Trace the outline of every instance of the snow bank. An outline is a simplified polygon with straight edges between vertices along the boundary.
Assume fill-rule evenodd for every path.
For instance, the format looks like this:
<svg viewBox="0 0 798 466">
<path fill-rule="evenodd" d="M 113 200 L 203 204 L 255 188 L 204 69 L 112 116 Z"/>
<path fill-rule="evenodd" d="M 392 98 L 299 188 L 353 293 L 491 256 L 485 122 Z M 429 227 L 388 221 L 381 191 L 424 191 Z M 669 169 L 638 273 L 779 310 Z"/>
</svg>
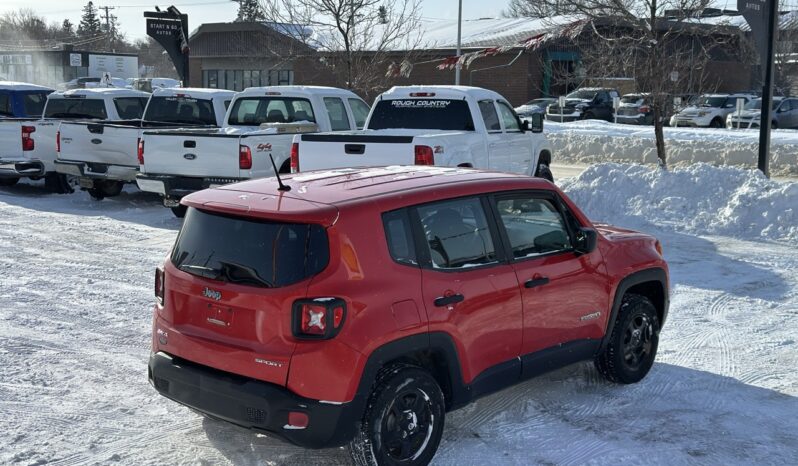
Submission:
<svg viewBox="0 0 798 466">
<path fill-rule="evenodd" d="M 798 182 L 778 182 L 766 179 L 759 171 L 725 167 L 716 167 L 703 163 L 684 168 L 665 171 L 644 166 L 605 163 L 591 166 L 578 177 L 563 180 L 562 187 L 590 218 L 597 221 L 638 226 L 645 224 L 670 227 L 675 230 L 697 234 L 717 234 L 751 240 L 764 238 L 798 245 Z"/>
<path fill-rule="evenodd" d="M 589 120 L 570 123 L 546 122 L 546 133 L 552 145 L 557 163 L 592 163 L 609 161 L 639 163 L 655 163 L 657 159 L 653 127 L 614 124 L 596 120 Z M 691 128 L 663 128 L 668 154 L 668 162 L 671 166 L 686 165 L 703 162 L 719 165 L 728 165 L 755 168 L 757 163 L 759 130 L 738 130 Z M 771 171 L 775 174 L 798 174 L 798 130 L 774 130 L 771 135 Z"/>
</svg>

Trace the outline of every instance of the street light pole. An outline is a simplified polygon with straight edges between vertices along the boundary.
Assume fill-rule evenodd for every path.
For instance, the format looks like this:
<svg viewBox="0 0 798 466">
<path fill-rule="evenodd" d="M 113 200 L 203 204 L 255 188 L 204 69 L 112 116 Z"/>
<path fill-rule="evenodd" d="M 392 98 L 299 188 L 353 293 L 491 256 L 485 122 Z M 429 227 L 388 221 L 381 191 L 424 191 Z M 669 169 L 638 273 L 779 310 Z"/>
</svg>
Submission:
<svg viewBox="0 0 798 466">
<path fill-rule="evenodd" d="M 457 37 L 457 47 L 456 54 L 458 58 L 455 69 L 455 85 L 460 85 L 461 78 L 461 64 L 459 60 L 461 53 L 461 36 L 462 14 L 462 0 L 458 0 L 458 14 Z"/>
</svg>

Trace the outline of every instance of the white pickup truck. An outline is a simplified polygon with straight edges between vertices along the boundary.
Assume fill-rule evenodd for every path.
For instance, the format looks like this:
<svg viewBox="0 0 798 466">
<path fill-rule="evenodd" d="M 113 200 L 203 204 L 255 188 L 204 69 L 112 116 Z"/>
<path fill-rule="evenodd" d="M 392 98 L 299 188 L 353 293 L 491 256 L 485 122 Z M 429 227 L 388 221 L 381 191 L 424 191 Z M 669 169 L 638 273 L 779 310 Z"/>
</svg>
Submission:
<svg viewBox="0 0 798 466">
<path fill-rule="evenodd" d="M 213 186 L 248 179 L 275 175 L 271 159 L 280 172 L 290 172 L 290 153 L 294 133 L 352 130 L 363 126 L 369 109 L 367 104 L 355 94 L 349 91 L 335 88 L 310 86 L 272 86 L 249 88 L 235 95 L 227 112 L 224 128 L 213 129 L 144 130 L 140 155 L 140 170 L 137 181 L 140 190 L 162 194 L 165 207 L 170 207 L 176 216 L 182 216 L 184 209 L 179 203 L 180 198 L 190 193 Z"/>
<path fill-rule="evenodd" d="M 142 134 L 145 129 L 198 127 L 218 128 L 224 120 L 227 108 L 235 93 L 227 90 L 186 88 L 155 89 L 142 113 L 119 120 L 105 120 L 96 122 L 80 121 L 61 122 L 59 134 L 58 155 L 55 165 L 57 172 L 78 178 L 80 186 L 96 199 L 118 195 L 126 183 L 135 182 L 139 167 L 139 151 L 141 146 Z"/>
<path fill-rule="evenodd" d="M 552 150 L 542 131 L 542 118 L 540 114 L 534 115 L 529 122 L 520 120 L 510 104 L 498 93 L 481 88 L 461 86 L 404 86 L 393 88 L 377 97 L 366 123 L 365 130 L 333 134 L 325 133 L 296 135 L 292 152 L 292 171 L 366 166 L 407 165 L 436 165 L 480 168 L 538 176 L 553 180 L 549 168 Z"/>
<path fill-rule="evenodd" d="M 57 148 L 57 133 L 61 122 L 69 120 L 96 120 L 128 118 L 139 118 L 149 95 L 143 92 L 124 89 L 99 88 L 95 89 L 78 89 L 62 92 L 54 92 L 48 95 L 42 118 L 36 119 L 0 119 L 0 176 L 6 184 L 14 183 L 23 177 L 34 179 L 44 178 L 46 187 L 54 192 L 69 193 L 73 191 L 69 178 L 56 172 L 55 163 Z"/>
</svg>

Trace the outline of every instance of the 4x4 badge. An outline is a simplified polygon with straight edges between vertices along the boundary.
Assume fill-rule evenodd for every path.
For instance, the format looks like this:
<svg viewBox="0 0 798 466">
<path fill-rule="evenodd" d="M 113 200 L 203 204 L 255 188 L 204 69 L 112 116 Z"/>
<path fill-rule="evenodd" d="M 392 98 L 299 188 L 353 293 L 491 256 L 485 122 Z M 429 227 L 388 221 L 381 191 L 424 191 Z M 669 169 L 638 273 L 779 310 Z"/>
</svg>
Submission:
<svg viewBox="0 0 798 466">
<path fill-rule="evenodd" d="M 596 319 L 596 318 L 600 317 L 601 313 L 602 312 L 598 311 L 593 313 L 585 315 L 581 317 L 580 316 L 580 321 L 584 321 Z"/>
<path fill-rule="evenodd" d="M 202 296 L 218 301 L 221 299 L 221 292 L 214 290 L 211 289 L 206 287 L 202 292 Z"/>
</svg>

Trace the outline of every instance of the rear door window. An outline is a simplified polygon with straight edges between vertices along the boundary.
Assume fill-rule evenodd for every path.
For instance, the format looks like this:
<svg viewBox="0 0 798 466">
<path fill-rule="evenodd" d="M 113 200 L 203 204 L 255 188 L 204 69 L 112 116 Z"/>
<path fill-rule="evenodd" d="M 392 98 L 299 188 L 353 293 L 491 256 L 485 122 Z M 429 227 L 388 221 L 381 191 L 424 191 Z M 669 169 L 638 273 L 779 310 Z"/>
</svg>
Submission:
<svg viewBox="0 0 798 466">
<path fill-rule="evenodd" d="M 148 100 L 146 97 L 126 97 L 124 98 L 118 98 L 114 99 L 114 104 L 120 119 L 140 119 L 142 116 Z"/>
<path fill-rule="evenodd" d="M 341 131 L 350 130 L 351 128 L 347 112 L 343 102 L 341 98 L 325 97 L 323 100 L 329 116 L 332 131 Z"/>
<path fill-rule="evenodd" d="M 418 206 L 417 211 L 425 237 L 432 267 L 438 269 L 462 269 L 498 262 L 491 233 L 481 202 L 479 198 L 462 198 Z"/>
<path fill-rule="evenodd" d="M 326 230 L 321 225 L 277 222 L 220 214 L 189 208 L 174 247 L 171 260 L 175 267 L 190 274 L 221 281 L 265 288 L 281 287 L 299 282 L 320 272 L 326 267 L 329 259 L 329 248 Z"/>
<path fill-rule="evenodd" d="M 501 127 L 499 118 L 494 105 L 494 101 L 490 100 L 483 100 L 478 102 L 481 115 L 485 123 L 486 128 L 488 132 L 497 131 L 495 132 L 501 131 Z"/>
<path fill-rule="evenodd" d="M 370 110 L 370 107 L 366 103 L 359 99 L 349 98 L 348 100 L 356 125 L 358 129 L 362 129 L 364 126 Z"/>
<path fill-rule="evenodd" d="M 45 108 L 45 118 L 68 118 L 107 119 L 107 113 L 104 100 L 100 99 L 74 98 L 58 98 L 49 100 Z"/>
<path fill-rule="evenodd" d="M 216 126 L 216 121 L 215 114 L 212 100 L 177 96 L 158 97 L 152 96 L 146 110 L 145 120 L 150 121 L 177 123 L 182 123 L 192 125 L 197 125 Z"/>
</svg>

